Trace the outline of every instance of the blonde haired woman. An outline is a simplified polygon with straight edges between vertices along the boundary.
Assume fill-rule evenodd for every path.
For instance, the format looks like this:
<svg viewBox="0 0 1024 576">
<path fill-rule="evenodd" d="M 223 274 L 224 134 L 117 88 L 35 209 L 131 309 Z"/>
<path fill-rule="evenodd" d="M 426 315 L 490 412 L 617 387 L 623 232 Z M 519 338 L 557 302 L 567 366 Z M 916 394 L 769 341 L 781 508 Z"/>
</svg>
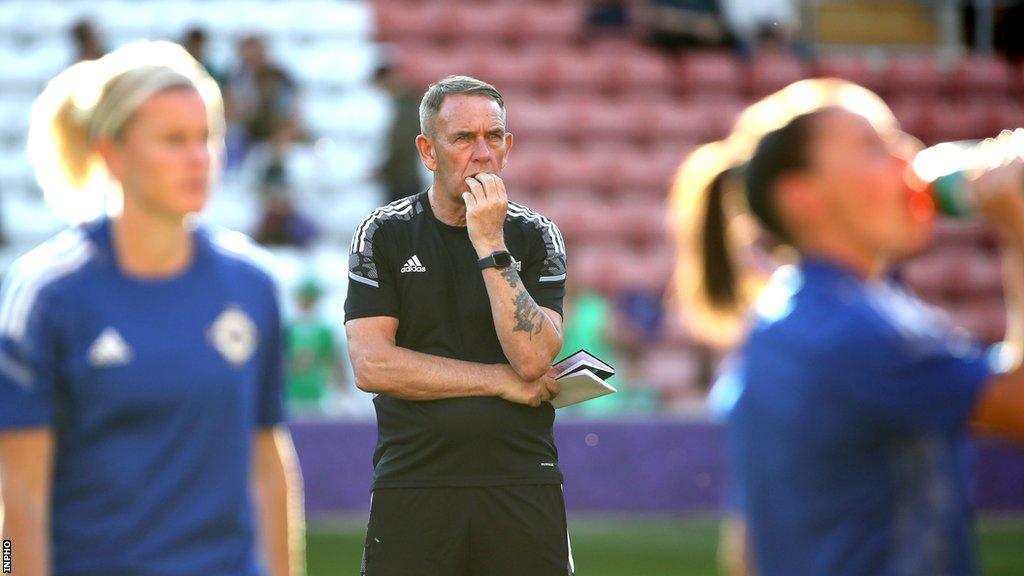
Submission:
<svg viewBox="0 0 1024 576">
<path fill-rule="evenodd" d="M 78 63 L 51 81 L 34 106 L 29 143 L 38 178 L 52 206 L 72 221 L 84 221 L 21 257 L 6 274 L 0 299 L 0 471 L 4 509 L 3 537 L 12 541 L 13 569 L 19 575 L 168 574 L 281 575 L 298 573 L 302 569 L 300 480 L 289 435 L 282 424 L 280 323 L 275 285 L 260 265 L 261 254 L 243 237 L 198 226 L 192 217 L 206 204 L 223 126 L 221 99 L 215 83 L 183 49 L 170 43 L 130 44 L 98 60 Z"/>
</svg>

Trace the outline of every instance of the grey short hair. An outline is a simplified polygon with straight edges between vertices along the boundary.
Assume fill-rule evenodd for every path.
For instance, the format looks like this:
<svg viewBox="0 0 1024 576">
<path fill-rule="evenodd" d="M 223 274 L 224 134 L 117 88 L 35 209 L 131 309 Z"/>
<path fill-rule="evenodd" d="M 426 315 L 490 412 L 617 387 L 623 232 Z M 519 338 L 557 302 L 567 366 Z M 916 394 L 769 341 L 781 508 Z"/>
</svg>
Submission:
<svg viewBox="0 0 1024 576">
<path fill-rule="evenodd" d="M 491 84 L 468 76 L 448 76 L 430 85 L 422 98 L 419 108 L 419 116 L 421 131 L 424 135 L 433 135 L 433 121 L 447 96 L 458 94 L 477 95 L 489 98 L 497 103 L 504 118 L 505 111 L 504 99 L 498 90 Z"/>
</svg>

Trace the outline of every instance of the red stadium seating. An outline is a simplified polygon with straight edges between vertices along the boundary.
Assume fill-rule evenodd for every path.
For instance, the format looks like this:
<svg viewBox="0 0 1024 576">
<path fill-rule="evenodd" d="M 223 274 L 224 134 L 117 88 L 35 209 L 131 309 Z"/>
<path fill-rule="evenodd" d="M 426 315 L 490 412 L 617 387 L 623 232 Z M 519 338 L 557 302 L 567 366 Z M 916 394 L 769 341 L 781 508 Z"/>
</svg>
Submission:
<svg viewBox="0 0 1024 576">
<path fill-rule="evenodd" d="M 520 100 L 514 109 L 508 109 L 508 127 L 519 139 L 522 144 L 532 145 L 557 140 L 568 140 L 578 137 L 580 128 L 580 104 L 551 98 Z"/>
<path fill-rule="evenodd" d="M 737 98 L 742 92 L 746 83 L 742 66 L 732 55 L 726 52 L 700 52 L 687 55 L 681 58 L 677 66 L 677 87 L 680 92 L 688 94 L 726 94 Z"/>
<path fill-rule="evenodd" d="M 448 11 L 444 5 L 430 2 L 388 2 L 375 2 L 378 36 L 385 41 L 399 41 L 404 42 L 430 40 L 437 40 L 437 31 L 444 28 L 446 24 L 445 20 L 448 16 Z"/>
<path fill-rule="evenodd" d="M 754 61 L 750 68 L 748 89 L 753 97 L 760 97 L 776 91 L 794 82 L 809 76 L 809 69 L 803 62 L 793 55 L 780 53 L 761 56 Z"/>
<path fill-rule="evenodd" d="M 613 92 L 665 93 L 672 88 L 674 80 L 670 63 L 660 54 L 652 52 L 623 51 L 618 53 L 604 55 L 597 53 L 604 60 L 593 71 L 599 75 L 602 89 Z"/>
<path fill-rule="evenodd" d="M 845 79 L 863 86 L 874 91 L 878 91 L 884 88 L 884 77 L 880 67 L 874 65 L 870 59 L 861 56 L 849 55 L 833 56 L 819 58 L 815 70 L 817 77 L 833 77 Z"/>
<path fill-rule="evenodd" d="M 1001 58 L 975 56 L 962 59 L 956 66 L 953 73 L 953 87 L 959 95 L 965 98 L 972 98 L 982 95 L 1001 97 L 1005 97 L 1011 94 L 1015 86 L 1014 70 L 1010 64 Z"/>
<path fill-rule="evenodd" d="M 914 55 L 912 56 L 897 56 L 890 60 L 885 75 L 885 92 L 890 96 L 897 96 L 911 94 L 936 94 L 949 88 L 949 75 L 936 56 L 932 55 Z"/>
<path fill-rule="evenodd" d="M 978 139 L 993 135 L 993 111 L 991 102 L 975 100 L 969 100 L 958 103 L 942 102 L 933 111 L 931 139 L 935 141 L 952 141 Z"/>
<path fill-rule="evenodd" d="M 539 39 L 564 43 L 573 40 L 580 32 L 583 16 L 582 5 L 574 2 L 540 2 L 535 1 L 518 3 L 518 16 L 515 23 L 512 27 L 519 40 L 535 41 Z"/>
<path fill-rule="evenodd" d="M 504 175 L 512 196 L 556 220 L 570 246 L 570 286 L 595 288 L 612 297 L 622 289 L 656 292 L 664 291 L 676 261 L 667 235 L 666 204 L 672 178 L 688 151 L 697 144 L 726 136 L 741 110 L 753 99 L 809 75 L 845 78 L 882 94 L 906 130 L 928 142 L 992 136 L 1001 128 L 1024 127 L 1024 73 L 995 58 L 967 57 L 947 68 L 936 54 L 904 54 L 881 58 L 858 55 L 825 55 L 811 65 L 786 54 L 763 54 L 749 64 L 724 51 L 691 52 L 672 59 L 627 37 L 586 38 L 583 34 L 583 0 L 518 2 L 452 0 L 442 3 L 404 0 L 376 2 L 381 37 L 398 44 L 401 65 L 419 87 L 450 73 L 468 73 L 496 84 L 507 98 L 509 127 L 517 141 Z M 930 300 L 950 309 L 954 320 L 988 341 L 1002 336 L 1001 269 L 991 234 L 978 220 L 939 223 L 930 252 L 906 264 L 902 273 L 909 284 Z M 637 382 L 659 389 L 672 411 L 692 411 L 703 396 L 703 357 L 683 324 L 670 316 L 660 341 L 637 359 Z"/>
<path fill-rule="evenodd" d="M 904 131 L 930 144 L 936 141 L 933 135 L 935 131 L 935 116 L 941 104 L 939 99 L 929 94 L 922 94 L 918 96 L 905 96 L 892 99 L 889 104 Z"/>
</svg>

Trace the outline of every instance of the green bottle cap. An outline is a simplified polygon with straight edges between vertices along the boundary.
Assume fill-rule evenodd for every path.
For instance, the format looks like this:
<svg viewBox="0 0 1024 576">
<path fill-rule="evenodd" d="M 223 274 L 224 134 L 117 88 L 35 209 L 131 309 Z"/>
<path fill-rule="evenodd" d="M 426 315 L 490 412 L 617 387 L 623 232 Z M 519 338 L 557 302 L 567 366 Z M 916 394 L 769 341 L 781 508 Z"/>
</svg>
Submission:
<svg viewBox="0 0 1024 576">
<path fill-rule="evenodd" d="M 969 192 L 966 178 L 963 172 L 959 171 L 937 178 L 932 184 L 933 196 L 938 212 L 944 216 L 956 218 L 967 216 L 973 213 L 974 209 Z"/>
</svg>

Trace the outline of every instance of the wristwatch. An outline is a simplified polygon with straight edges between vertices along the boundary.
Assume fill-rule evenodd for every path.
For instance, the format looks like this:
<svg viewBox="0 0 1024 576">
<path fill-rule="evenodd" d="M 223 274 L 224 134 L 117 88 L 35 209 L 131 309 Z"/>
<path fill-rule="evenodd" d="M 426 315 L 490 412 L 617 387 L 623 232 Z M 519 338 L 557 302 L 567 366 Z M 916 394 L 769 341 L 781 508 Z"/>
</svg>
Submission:
<svg viewBox="0 0 1024 576">
<path fill-rule="evenodd" d="M 513 265 L 513 259 L 510 253 L 506 250 L 494 251 L 491 255 L 478 260 L 478 267 L 482 270 L 489 268 L 505 269 Z"/>
</svg>

